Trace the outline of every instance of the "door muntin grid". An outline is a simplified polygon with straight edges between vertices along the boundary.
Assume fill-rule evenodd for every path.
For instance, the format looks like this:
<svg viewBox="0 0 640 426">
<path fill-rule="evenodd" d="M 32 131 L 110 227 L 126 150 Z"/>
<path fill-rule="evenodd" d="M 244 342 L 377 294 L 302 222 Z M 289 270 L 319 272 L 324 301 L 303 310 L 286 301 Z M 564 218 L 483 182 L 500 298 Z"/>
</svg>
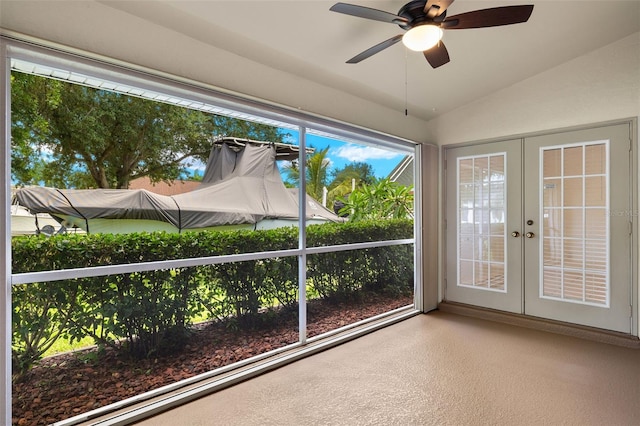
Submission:
<svg viewBox="0 0 640 426">
<path fill-rule="evenodd" d="M 540 212 L 541 216 L 540 273 L 539 298 L 608 308 L 610 303 L 610 209 L 610 180 L 609 141 L 593 141 L 580 143 L 545 147 L 540 147 Z"/>
<path fill-rule="evenodd" d="M 506 152 L 457 158 L 456 180 L 457 196 L 457 285 L 481 290 L 507 292 L 506 271 L 506 209 L 507 203 L 506 180 Z"/>
</svg>

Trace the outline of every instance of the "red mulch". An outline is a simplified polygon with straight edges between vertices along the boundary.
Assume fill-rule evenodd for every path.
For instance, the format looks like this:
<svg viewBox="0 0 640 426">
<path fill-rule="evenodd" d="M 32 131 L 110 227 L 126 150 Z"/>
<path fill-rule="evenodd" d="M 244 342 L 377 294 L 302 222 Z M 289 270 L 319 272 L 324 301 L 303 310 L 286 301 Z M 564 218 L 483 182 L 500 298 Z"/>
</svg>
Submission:
<svg viewBox="0 0 640 426">
<path fill-rule="evenodd" d="M 298 341 L 297 315 L 279 315 L 277 321 L 270 322 L 268 328 L 262 327 L 247 331 L 235 329 L 224 323 L 211 323 L 194 327 L 193 332 L 184 350 L 172 356 L 144 359 L 133 359 L 120 352 L 109 349 L 100 353 L 93 349 L 50 357 L 43 360 L 19 380 L 14 380 L 13 386 L 12 413 L 14 425 L 46 425 L 200 374 Z M 364 301 L 338 304 L 320 300 L 308 303 L 308 336 L 314 336 L 412 303 L 412 297 L 391 297 L 375 296 Z"/>
</svg>

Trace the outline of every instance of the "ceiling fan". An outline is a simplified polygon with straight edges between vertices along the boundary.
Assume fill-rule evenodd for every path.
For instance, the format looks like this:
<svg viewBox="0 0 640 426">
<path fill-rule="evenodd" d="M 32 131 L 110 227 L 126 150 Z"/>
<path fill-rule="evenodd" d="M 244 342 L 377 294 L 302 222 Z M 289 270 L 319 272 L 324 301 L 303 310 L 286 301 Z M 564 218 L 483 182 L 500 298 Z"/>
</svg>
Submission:
<svg viewBox="0 0 640 426">
<path fill-rule="evenodd" d="M 346 63 L 357 63 L 395 44 L 401 40 L 411 50 L 422 51 L 426 59 L 433 68 L 440 67 L 450 61 L 448 52 L 442 40 L 443 30 L 481 28 L 514 24 L 526 22 L 532 13 L 533 5 L 519 5 L 499 7 L 477 10 L 446 17 L 447 8 L 452 4 L 454 0 L 414 0 L 404 5 L 399 11 L 397 15 L 387 12 L 367 7 L 344 3 L 337 3 L 329 9 L 336 12 L 363 18 L 396 24 L 408 32 L 397 35 L 374 46 L 349 59 Z"/>
</svg>

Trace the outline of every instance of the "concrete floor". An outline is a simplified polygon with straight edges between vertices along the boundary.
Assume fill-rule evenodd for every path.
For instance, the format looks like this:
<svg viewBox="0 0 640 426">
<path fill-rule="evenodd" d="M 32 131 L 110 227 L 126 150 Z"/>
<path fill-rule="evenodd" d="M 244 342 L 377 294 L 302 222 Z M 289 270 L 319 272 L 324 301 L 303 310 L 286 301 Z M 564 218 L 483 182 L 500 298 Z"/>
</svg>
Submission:
<svg viewBox="0 0 640 426">
<path fill-rule="evenodd" d="M 442 312 L 417 316 L 332 349 L 310 357 L 138 423 L 142 426 L 213 425 L 604 425 L 610 426 L 640 425 L 640 350 L 610 345 Z"/>
</svg>

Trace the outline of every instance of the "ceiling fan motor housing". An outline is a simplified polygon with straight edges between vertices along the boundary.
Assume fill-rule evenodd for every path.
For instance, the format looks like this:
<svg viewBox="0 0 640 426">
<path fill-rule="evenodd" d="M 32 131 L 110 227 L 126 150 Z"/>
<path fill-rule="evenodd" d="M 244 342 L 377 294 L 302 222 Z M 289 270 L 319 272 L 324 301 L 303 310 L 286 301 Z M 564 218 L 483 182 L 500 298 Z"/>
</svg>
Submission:
<svg viewBox="0 0 640 426">
<path fill-rule="evenodd" d="M 446 16 L 446 10 L 435 18 L 429 18 L 424 10 L 426 4 L 426 0 L 414 0 L 402 6 L 397 15 L 404 18 L 409 22 L 397 22 L 402 29 L 408 30 L 418 25 L 431 24 L 436 25 L 444 20 Z"/>
</svg>

